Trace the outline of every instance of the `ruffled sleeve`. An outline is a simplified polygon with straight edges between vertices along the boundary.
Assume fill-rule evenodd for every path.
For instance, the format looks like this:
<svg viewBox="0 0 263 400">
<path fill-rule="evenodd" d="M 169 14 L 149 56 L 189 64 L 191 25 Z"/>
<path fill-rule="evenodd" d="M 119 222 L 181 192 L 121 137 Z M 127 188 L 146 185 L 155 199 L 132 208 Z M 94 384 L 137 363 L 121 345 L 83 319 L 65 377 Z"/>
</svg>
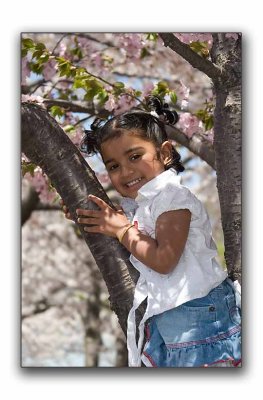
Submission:
<svg viewBox="0 0 263 400">
<path fill-rule="evenodd" d="M 192 192 L 187 188 L 183 186 L 168 186 L 166 189 L 158 195 L 157 195 L 152 204 L 151 212 L 154 222 L 156 222 L 159 216 L 164 212 L 182 209 L 189 209 L 192 215 L 191 218 L 192 221 L 199 219 L 202 212 L 202 206 L 200 202 Z"/>
</svg>

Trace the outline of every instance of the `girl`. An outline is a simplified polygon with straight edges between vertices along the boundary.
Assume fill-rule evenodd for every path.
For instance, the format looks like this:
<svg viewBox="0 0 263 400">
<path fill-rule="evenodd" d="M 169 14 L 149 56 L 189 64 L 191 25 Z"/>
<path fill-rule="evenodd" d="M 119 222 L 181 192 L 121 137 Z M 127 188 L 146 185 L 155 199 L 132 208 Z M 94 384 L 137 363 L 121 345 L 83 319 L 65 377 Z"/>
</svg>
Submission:
<svg viewBox="0 0 263 400">
<path fill-rule="evenodd" d="M 178 173 L 185 170 L 180 161 L 180 156 L 168 140 L 165 128 L 166 123 L 175 124 L 178 119 L 177 113 L 171 111 L 157 98 L 149 98 L 148 107 L 155 110 L 150 113 L 138 110 L 126 112 L 111 119 L 101 127 L 96 119 L 91 131 L 87 131 L 81 147 L 89 154 L 100 153 L 114 187 L 123 197 L 121 204 L 123 212 L 113 210 L 102 200 L 94 196 L 89 196 L 92 201 L 98 205 L 100 210 L 77 210 L 78 222 L 87 225 L 84 229 L 88 232 L 102 233 L 116 238 L 131 252 L 130 261 L 140 273 L 135 291 L 133 306 L 128 316 L 127 341 L 129 360 L 129 366 L 141 366 L 141 361 L 148 367 L 187 367 L 236 366 L 240 364 L 241 354 L 241 340 L 240 309 L 237 304 L 233 283 L 215 260 L 216 248 L 212 238 L 210 222 L 202 204 L 185 186 L 181 185 Z M 147 307 L 139 327 L 139 338 L 137 343 L 136 336 L 135 311 L 146 297 Z M 146 332 L 146 343 L 142 351 L 145 330 Z"/>
</svg>

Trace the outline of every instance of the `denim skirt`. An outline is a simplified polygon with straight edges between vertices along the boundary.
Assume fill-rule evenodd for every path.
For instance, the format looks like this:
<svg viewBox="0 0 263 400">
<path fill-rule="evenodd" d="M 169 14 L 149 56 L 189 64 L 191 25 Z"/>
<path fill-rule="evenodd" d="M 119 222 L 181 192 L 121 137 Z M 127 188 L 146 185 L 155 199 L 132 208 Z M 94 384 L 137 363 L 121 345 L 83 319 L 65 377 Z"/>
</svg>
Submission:
<svg viewBox="0 0 263 400">
<path fill-rule="evenodd" d="M 232 367 L 241 366 L 241 310 L 236 304 L 235 294 L 231 285 L 226 279 L 218 286 L 209 292 L 208 296 L 192 300 L 166 312 L 153 316 L 146 325 L 146 336 L 147 340 L 143 351 L 142 360 L 145 365 L 149 367 Z"/>
</svg>

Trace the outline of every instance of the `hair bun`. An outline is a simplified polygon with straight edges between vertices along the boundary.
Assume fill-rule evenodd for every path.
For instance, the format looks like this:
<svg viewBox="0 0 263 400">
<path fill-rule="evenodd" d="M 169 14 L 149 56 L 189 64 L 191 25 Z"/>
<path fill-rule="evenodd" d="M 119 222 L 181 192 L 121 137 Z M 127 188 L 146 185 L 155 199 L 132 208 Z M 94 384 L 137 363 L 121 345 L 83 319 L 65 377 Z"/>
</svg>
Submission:
<svg viewBox="0 0 263 400">
<path fill-rule="evenodd" d="M 163 104 L 162 100 L 159 97 L 155 96 L 149 96 L 147 99 L 147 106 L 160 117 L 160 121 L 161 119 L 165 120 L 163 122 L 175 125 L 179 118 L 178 114 L 175 110 L 171 111 L 168 104 L 166 103 Z"/>
<path fill-rule="evenodd" d="M 84 153 L 91 155 L 95 154 L 98 150 L 98 136 L 97 132 L 98 130 L 105 121 L 99 118 L 96 118 L 93 122 L 90 127 L 90 130 L 84 130 L 84 136 L 80 144 L 80 150 Z"/>
</svg>

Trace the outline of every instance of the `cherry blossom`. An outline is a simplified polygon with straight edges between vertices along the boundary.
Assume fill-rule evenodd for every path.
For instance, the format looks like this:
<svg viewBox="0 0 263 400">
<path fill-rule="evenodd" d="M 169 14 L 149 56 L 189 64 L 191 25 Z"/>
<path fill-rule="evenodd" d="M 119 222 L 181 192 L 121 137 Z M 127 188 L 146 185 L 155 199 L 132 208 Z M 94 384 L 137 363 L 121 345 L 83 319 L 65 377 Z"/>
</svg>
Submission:
<svg viewBox="0 0 263 400">
<path fill-rule="evenodd" d="M 56 198 L 57 194 L 58 193 L 54 190 L 50 190 L 50 189 L 46 175 L 43 175 L 41 168 L 37 167 L 34 171 L 34 176 L 30 176 L 32 175 L 30 173 L 26 173 L 24 177 L 26 179 L 30 182 L 35 189 L 36 191 L 39 195 L 40 200 L 44 203 L 51 203 Z"/>
<path fill-rule="evenodd" d="M 179 120 L 177 124 L 178 129 L 181 129 L 185 134 L 188 138 L 190 138 L 196 133 L 200 131 L 199 119 L 195 116 L 190 113 L 186 112 L 180 114 Z"/>
<path fill-rule="evenodd" d="M 118 43 L 120 47 L 128 59 L 137 59 L 140 57 L 142 46 L 143 48 L 144 42 L 143 43 L 142 38 L 141 34 L 133 33 L 129 34 L 122 34 L 118 36 Z"/>
<path fill-rule="evenodd" d="M 31 72 L 28 61 L 27 57 L 23 57 L 22 59 L 21 72 L 21 84 L 26 86 L 27 80 L 26 78 L 30 76 Z"/>
<path fill-rule="evenodd" d="M 50 80 L 51 79 L 55 76 L 57 71 L 56 70 L 56 65 L 57 65 L 55 60 L 51 59 L 44 65 L 43 72 L 42 71 L 43 76 L 46 80 Z"/>
</svg>

